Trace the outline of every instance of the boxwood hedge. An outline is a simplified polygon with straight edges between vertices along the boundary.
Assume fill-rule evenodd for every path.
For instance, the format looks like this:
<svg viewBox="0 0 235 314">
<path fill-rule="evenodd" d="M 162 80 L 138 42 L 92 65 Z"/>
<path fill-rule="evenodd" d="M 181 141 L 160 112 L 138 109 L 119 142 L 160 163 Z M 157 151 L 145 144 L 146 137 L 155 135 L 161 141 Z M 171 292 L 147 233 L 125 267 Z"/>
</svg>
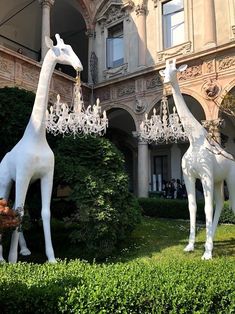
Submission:
<svg viewBox="0 0 235 314">
<path fill-rule="evenodd" d="M 138 198 L 140 206 L 141 204 L 143 214 L 147 216 L 154 217 L 162 218 L 183 219 L 189 219 L 189 215 L 188 204 L 187 200 L 181 200 L 158 198 Z M 232 211 L 229 207 L 229 203 L 225 201 L 224 207 L 222 211 L 220 219 L 220 223 L 235 223 L 235 216 Z M 201 221 L 205 221 L 204 206 L 204 202 L 201 201 L 197 203 L 197 220 Z"/>
<path fill-rule="evenodd" d="M 124 264 L 120 263 L 114 264 L 90 264 L 80 261 L 60 262 L 53 265 L 48 263 L 41 265 L 25 263 L 11 264 L 0 264 L 0 313 L 74 313 L 90 314 L 103 313 L 159 313 L 204 313 L 235 313 L 235 265 L 232 259 L 223 258 L 207 262 L 173 260 L 169 262 L 135 261 Z"/>
</svg>

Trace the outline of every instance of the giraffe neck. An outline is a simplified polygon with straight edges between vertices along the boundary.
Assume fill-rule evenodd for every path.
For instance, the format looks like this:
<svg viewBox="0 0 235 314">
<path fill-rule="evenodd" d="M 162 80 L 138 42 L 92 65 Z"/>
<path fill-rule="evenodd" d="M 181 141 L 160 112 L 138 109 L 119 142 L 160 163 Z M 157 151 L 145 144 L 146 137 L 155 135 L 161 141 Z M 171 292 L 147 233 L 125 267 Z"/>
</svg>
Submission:
<svg viewBox="0 0 235 314">
<path fill-rule="evenodd" d="M 45 119 L 46 111 L 48 103 L 48 98 L 51 78 L 53 73 L 56 62 L 52 55 L 50 49 L 46 55 L 44 59 L 40 73 L 38 85 L 36 94 L 33 108 L 30 119 L 25 131 L 24 135 L 31 136 L 46 136 Z"/>
<path fill-rule="evenodd" d="M 172 83 L 172 91 L 175 105 L 179 116 L 183 125 L 184 129 L 189 130 L 188 132 L 189 142 L 193 142 L 200 138 L 201 140 L 201 136 L 206 137 L 207 132 L 206 131 L 202 125 L 197 121 L 187 106 L 179 88 L 178 82 L 174 83 Z"/>
</svg>

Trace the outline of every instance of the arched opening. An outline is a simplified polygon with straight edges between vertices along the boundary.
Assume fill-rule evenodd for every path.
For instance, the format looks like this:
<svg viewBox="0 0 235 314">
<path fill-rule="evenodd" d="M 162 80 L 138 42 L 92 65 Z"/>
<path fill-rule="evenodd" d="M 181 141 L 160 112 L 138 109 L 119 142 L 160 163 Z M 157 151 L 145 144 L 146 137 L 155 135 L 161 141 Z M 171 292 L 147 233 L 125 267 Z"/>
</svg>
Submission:
<svg viewBox="0 0 235 314">
<path fill-rule="evenodd" d="M 129 190 L 134 193 L 136 193 L 137 186 L 136 185 L 137 177 L 136 172 L 137 174 L 137 161 L 136 142 L 132 134 L 132 132 L 136 130 L 134 121 L 130 114 L 126 110 L 119 108 L 116 108 L 108 110 L 107 114 L 109 121 L 109 128 L 108 126 L 106 137 L 117 146 L 117 147 L 123 154 L 125 161 L 125 169 L 128 175 L 129 179 Z"/>
<path fill-rule="evenodd" d="M 38 0 L 31 1 L 19 0 L 4 0 L 0 2 L 0 44 L 10 49 L 37 61 L 40 61 L 41 57 L 41 44 L 42 14 L 42 9 Z M 81 75 L 84 82 L 87 82 L 88 78 L 88 39 L 86 35 L 86 24 L 78 6 L 78 2 L 74 0 L 59 0 L 54 3 L 51 8 L 51 34 L 52 38 L 58 32 L 61 36 L 67 45 L 69 43 L 82 62 L 84 69 Z M 57 69 L 61 69 L 61 71 L 69 75 L 74 76 L 75 72 L 71 67 L 62 65 L 57 65 Z"/>
<path fill-rule="evenodd" d="M 59 0 L 61 1 L 56 1 L 51 11 L 51 34 L 59 33 L 63 39 L 65 43 L 70 45 L 81 61 L 83 65 L 83 70 L 81 76 L 83 82 L 88 82 L 88 38 L 86 34 L 86 26 L 85 21 L 81 13 L 80 13 L 77 1 L 71 0 Z M 61 69 L 61 71 L 71 76 L 75 76 L 75 71 L 70 66 L 62 65 L 57 65 L 57 69 Z"/>
<path fill-rule="evenodd" d="M 221 136 L 221 143 L 225 150 L 234 155 L 235 155 L 235 117 L 233 114 L 229 115 L 221 110 L 219 113 L 219 117 L 224 120 L 223 128 L 220 130 Z M 231 101 L 234 101 L 235 97 L 235 87 L 234 87 L 229 91 L 228 95 L 232 95 Z M 223 109 L 223 101 L 221 105 Z M 235 107 L 233 104 L 232 105 Z"/>
<path fill-rule="evenodd" d="M 183 181 L 182 171 L 181 166 L 181 161 L 184 154 L 187 150 L 189 146 L 189 141 L 184 142 L 180 141 L 176 143 L 151 144 L 151 159 L 150 164 L 151 180 L 151 190 L 154 192 L 162 191 L 164 185 L 173 179 Z M 183 96 L 186 103 L 194 118 L 200 122 L 206 119 L 204 110 L 201 105 L 196 99 L 189 95 L 184 94 Z M 174 103 L 173 96 L 168 96 L 169 112 L 171 113 L 173 109 Z M 154 108 L 156 109 L 159 114 L 160 110 L 160 100 L 154 106 L 150 112 L 149 117 L 150 117 Z"/>
</svg>

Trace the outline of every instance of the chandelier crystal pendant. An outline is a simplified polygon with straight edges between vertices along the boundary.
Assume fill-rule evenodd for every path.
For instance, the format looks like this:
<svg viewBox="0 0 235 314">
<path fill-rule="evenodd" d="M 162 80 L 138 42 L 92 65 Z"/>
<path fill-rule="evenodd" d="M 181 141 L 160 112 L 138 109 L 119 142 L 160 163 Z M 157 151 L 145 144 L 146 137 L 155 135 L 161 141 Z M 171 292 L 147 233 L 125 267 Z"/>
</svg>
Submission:
<svg viewBox="0 0 235 314">
<path fill-rule="evenodd" d="M 101 115 L 101 108 L 99 99 L 96 100 L 96 104 L 92 106 L 90 105 L 85 109 L 84 103 L 81 90 L 81 85 L 80 76 L 77 72 L 76 81 L 74 85 L 73 96 L 73 100 L 71 105 L 61 102 L 60 95 L 57 95 L 57 100 L 54 104 L 50 106 L 46 113 L 46 128 L 47 132 L 51 133 L 56 136 L 57 134 L 70 135 L 81 137 L 89 135 L 95 136 L 97 135 L 101 136 L 105 134 L 108 126 L 108 121 L 105 110 Z"/>
<path fill-rule="evenodd" d="M 169 108 L 168 100 L 166 96 L 165 90 L 163 90 L 163 96 L 161 100 L 160 107 L 160 112 L 157 116 L 155 107 L 153 110 L 153 114 L 149 119 L 147 114 L 145 114 L 145 119 L 141 122 L 139 131 L 138 136 L 140 140 L 146 141 L 149 143 L 154 143 L 159 144 L 164 143 L 172 143 L 180 141 L 186 141 L 188 138 L 187 133 L 184 129 L 179 117 L 175 105 L 173 108 L 173 113 L 170 113 Z"/>
</svg>

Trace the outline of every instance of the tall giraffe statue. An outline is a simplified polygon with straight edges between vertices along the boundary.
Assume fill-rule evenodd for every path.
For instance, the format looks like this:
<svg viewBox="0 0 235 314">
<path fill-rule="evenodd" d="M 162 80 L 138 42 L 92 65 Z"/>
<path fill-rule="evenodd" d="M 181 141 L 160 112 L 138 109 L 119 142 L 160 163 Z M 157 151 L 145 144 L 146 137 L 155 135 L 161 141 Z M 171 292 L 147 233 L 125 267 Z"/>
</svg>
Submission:
<svg viewBox="0 0 235 314">
<path fill-rule="evenodd" d="M 0 197 L 8 199 L 10 191 L 13 181 L 15 181 L 15 199 L 14 208 L 23 208 L 25 203 L 26 194 L 30 183 L 38 179 L 41 181 L 41 196 L 42 206 L 41 213 L 42 217 L 44 234 L 46 254 L 49 262 L 56 262 L 51 239 L 50 220 L 50 205 L 53 182 L 54 164 L 54 155 L 47 142 L 46 135 L 46 129 L 45 120 L 48 101 L 49 88 L 51 79 L 56 63 L 71 65 L 77 71 L 82 71 L 83 67 L 79 59 L 70 46 L 65 44 L 58 34 L 56 34 L 57 45 L 53 46 L 53 41 L 48 37 L 44 38 L 49 49 L 43 62 L 41 70 L 34 104 L 30 119 L 22 138 L 14 147 L 11 151 L 7 153 L 1 162 L 0 167 Z M 22 234 L 17 229 L 13 232 L 12 236 L 8 260 L 13 263 L 17 261 L 18 240 L 24 246 L 23 253 L 25 249 L 27 255 L 27 248 Z M 0 245 L 0 259 L 3 260 L 2 253 L 2 248 Z"/>
<path fill-rule="evenodd" d="M 160 71 L 160 75 L 164 77 L 164 84 L 171 83 L 173 98 L 180 118 L 184 128 L 188 131 L 189 147 L 182 159 L 182 169 L 188 196 L 188 203 L 190 218 L 190 227 L 189 242 L 183 251 L 193 251 L 195 242 L 196 212 L 197 208 L 196 199 L 196 192 L 195 183 L 197 178 L 201 180 L 205 200 L 206 236 L 205 251 L 201 259 L 207 260 L 212 258 L 213 242 L 214 235 L 217 227 L 224 201 L 223 184 L 225 179 L 230 195 L 230 199 L 233 211 L 235 214 L 235 194 L 233 190 L 235 186 L 235 162 L 232 156 L 222 149 L 217 142 L 208 140 L 208 133 L 201 124 L 197 121 L 188 108 L 180 91 L 179 85 L 177 77 L 177 72 L 183 72 L 187 67 L 187 65 L 182 65 L 177 69 L 175 59 L 170 62 L 167 60 L 165 69 Z M 215 214 L 213 210 L 213 203 L 215 200 Z"/>
</svg>

